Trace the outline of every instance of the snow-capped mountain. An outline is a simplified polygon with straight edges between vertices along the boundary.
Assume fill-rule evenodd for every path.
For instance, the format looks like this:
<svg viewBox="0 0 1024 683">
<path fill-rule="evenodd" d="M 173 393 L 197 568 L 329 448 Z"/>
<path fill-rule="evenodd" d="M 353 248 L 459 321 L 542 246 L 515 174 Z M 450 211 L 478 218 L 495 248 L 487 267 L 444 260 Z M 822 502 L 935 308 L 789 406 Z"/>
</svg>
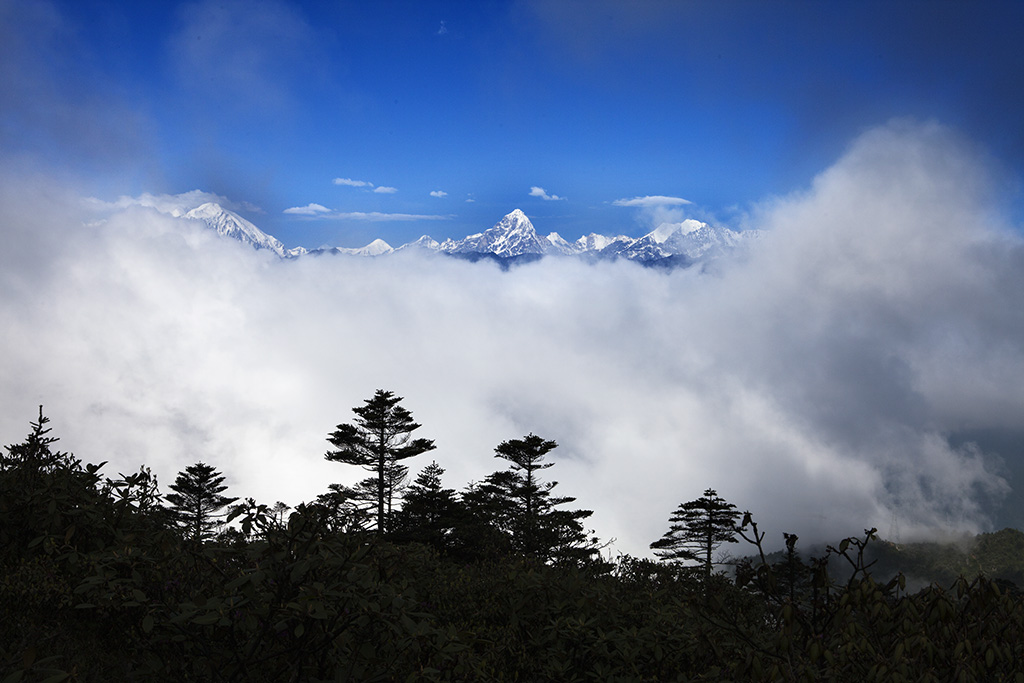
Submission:
<svg viewBox="0 0 1024 683">
<path fill-rule="evenodd" d="M 428 235 L 424 235 L 415 241 L 403 245 L 395 249 L 395 251 L 412 250 L 416 250 L 439 251 L 441 244 L 429 236 Z"/>
<path fill-rule="evenodd" d="M 575 253 L 588 252 L 601 252 L 612 244 L 621 243 L 631 243 L 633 239 L 623 235 L 612 237 L 592 233 L 581 237 L 574 243 Z"/>
<path fill-rule="evenodd" d="M 738 232 L 690 219 L 677 223 L 664 223 L 642 237 L 634 239 L 622 235 L 611 237 L 592 233 L 570 243 L 554 231 L 546 237 L 540 237 L 527 216 L 517 208 L 488 230 L 457 241 L 449 239 L 437 246 L 436 250 L 455 255 L 488 255 L 505 259 L 521 257 L 527 255 L 585 255 L 601 259 L 623 258 L 648 264 L 672 258 L 675 263 L 691 263 L 718 257 L 756 235 L 752 232 Z M 434 241 L 425 236 L 416 242 L 425 246 Z"/>
<path fill-rule="evenodd" d="M 364 247 L 358 248 L 332 247 L 323 247 L 306 252 L 313 255 L 332 254 L 343 254 L 357 256 L 380 256 L 396 251 L 387 242 L 381 239 L 377 239 Z"/>
<path fill-rule="evenodd" d="M 746 237 L 741 233 L 724 228 L 716 228 L 694 219 L 687 219 L 680 223 L 664 223 L 643 237 L 625 242 L 614 243 L 600 250 L 604 253 L 638 261 L 649 262 L 681 255 L 691 261 L 707 259 L 722 255 L 726 251 L 739 245 Z"/>
<path fill-rule="evenodd" d="M 540 238 L 528 217 L 520 209 L 515 209 L 491 228 L 483 232 L 468 236 L 462 240 L 456 241 L 449 239 L 440 245 L 439 250 L 451 254 L 490 254 L 502 258 L 518 257 L 527 254 L 545 254 L 555 248 L 550 241 Z"/>
<path fill-rule="evenodd" d="M 621 235 L 612 237 L 592 233 L 570 242 L 554 231 L 545 237 L 539 235 L 528 217 L 519 209 L 513 210 L 491 228 L 459 240 L 448 239 L 440 243 L 427 235 L 395 249 L 380 238 L 361 248 L 323 247 L 311 250 L 300 247 L 287 250 L 282 243 L 237 214 L 214 203 L 205 203 L 185 213 L 183 217 L 201 221 L 220 234 L 240 241 L 258 249 L 269 249 L 283 258 L 294 258 L 306 255 L 342 255 L 364 257 L 377 257 L 401 251 L 423 251 L 471 259 L 490 258 L 505 264 L 549 256 L 581 256 L 592 260 L 625 259 L 650 265 L 685 266 L 714 259 L 758 236 L 757 231 L 738 232 L 690 219 L 677 223 L 663 223 L 646 235 L 636 239 Z"/>
<path fill-rule="evenodd" d="M 201 221 L 219 234 L 236 239 L 257 249 L 268 249 L 282 257 L 295 256 L 305 253 L 306 249 L 287 250 L 279 240 L 265 233 L 253 224 L 232 211 L 225 209 L 216 203 L 207 202 L 183 214 L 185 218 Z"/>
</svg>

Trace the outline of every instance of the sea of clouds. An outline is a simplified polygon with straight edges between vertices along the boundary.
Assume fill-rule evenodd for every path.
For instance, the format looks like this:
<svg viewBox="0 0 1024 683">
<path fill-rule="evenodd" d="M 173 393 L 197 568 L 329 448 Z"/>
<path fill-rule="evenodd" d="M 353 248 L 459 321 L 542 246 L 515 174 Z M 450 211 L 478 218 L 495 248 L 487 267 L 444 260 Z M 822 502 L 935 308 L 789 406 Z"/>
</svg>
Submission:
<svg viewBox="0 0 1024 683">
<path fill-rule="evenodd" d="M 753 248 L 706 271 L 646 269 L 630 262 L 589 264 L 555 257 L 503 271 L 493 265 L 404 253 L 381 259 L 313 258 L 283 261 L 146 206 L 99 211 L 68 183 L 7 173 L 0 184 L 0 441 L 18 443 L 42 403 L 62 447 L 88 462 L 108 461 L 108 476 L 150 465 L 166 490 L 178 471 L 201 459 L 226 473 L 232 495 L 296 504 L 363 473 L 323 460 L 327 434 L 378 388 L 396 391 L 438 449 L 409 462 L 414 473 L 435 458 L 447 471 L 444 484 L 457 490 L 503 466 L 492 453 L 497 443 L 532 432 L 560 443 L 548 473 L 579 506 L 595 510 L 591 526 L 618 551 L 640 554 L 665 531 L 670 511 L 710 487 L 760 520 L 778 545 L 783 530 L 832 541 L 871 526 L 909 538 L 990 528 L 994 508 L 1012 496 L 1006 460 L 956 436 L 976 429 L 1024 433 L 1024 247 L 1000 212 L 1001 181 L 982 155 L 941 125 L 895 122 L 863 134 L 834 165 L 799 192 L 751 207 L 742 227 L 765 231 Z"/>
</svg>

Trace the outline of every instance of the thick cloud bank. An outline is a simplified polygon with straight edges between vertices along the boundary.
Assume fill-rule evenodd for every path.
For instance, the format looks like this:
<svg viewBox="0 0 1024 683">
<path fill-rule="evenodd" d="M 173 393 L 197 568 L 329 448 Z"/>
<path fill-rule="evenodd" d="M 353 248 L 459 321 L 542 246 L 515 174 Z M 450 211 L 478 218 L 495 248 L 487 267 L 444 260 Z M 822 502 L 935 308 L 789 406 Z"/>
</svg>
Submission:
<svg viewBox="0 0 1024 683">
<path fill-rule="evenodd" d="M 783 530 L 833 539 L 871 525 L 909 537 L 944 530 L 978 530 L 990 523 L 985 513 L 1007 496 L 1006 463 L 955 435 L 976 430 L 1024 431 L 1024 250 L 1019 237 L 1000 222 L 986 165 L 965 145 L 939 126 L 895 124 L 866 133 L 804 192 L 759 206 L 748 222 L 766 233 L 751 251 L 708 272 L 648 270 L 628 262 L 596 265 L 552 258 L 503 272 L 489 264 L 403 254 L 384 259 L 310 258 L 286 263 L 149 208 L 131 208 L 99 220 L 92 205 L 46 183 L 7 178 L 0 191 L 0 305 L 5 323 L 0 334 L 0 440 L 21 440 L 38 403 L 44 403 L 64 447 L 87 461 L 109 460 L 108 474 L 151 464 L 166 487 L 177 471 L 201 458 L 228 473 L 232 494 L 297 503 L 360 474 L 322 460 L 327 433 L 378 387 L 397 391 L 438 448 L 433 455 L 447 469 L 446 484 L 458 489 L 500 467 L 493 446 L 531 431 L 559 442 L 552 474 L 580 505 L 595 509 L 594 527 L 619 550 L 640 553 L 664 531 L 669 511 L 709 487 L 758 516 L 775 536 Z"/>
</svg>

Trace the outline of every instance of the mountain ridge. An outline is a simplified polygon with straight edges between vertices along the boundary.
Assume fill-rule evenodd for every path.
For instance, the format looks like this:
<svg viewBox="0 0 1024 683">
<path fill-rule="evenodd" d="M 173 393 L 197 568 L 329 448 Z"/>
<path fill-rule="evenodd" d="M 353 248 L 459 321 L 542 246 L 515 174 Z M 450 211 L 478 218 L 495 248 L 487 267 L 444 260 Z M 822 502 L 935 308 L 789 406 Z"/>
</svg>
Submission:
<svg viewBox="0 0 1024 683">
<path fill-rule="evenodd" d="M 328 247 L 309 249 L 299 247 L 288 249 L 279 241 L 236 213 L 213 202 L 207 202 L 185 213 L 184 218 L 200 221 L 223 236 L 238 240 L 256 249 L 270 250 L 282 258 L 291 259 L 309 255 L 341 255 L 365 257 L 380 257 L 411 250 L 442 254 L 474 261 L 484 259 L 495 260 L 503 265 L 547 257 L 583 257 L 594 260 L 625 259 L 643 264 L 673 267 L 686 266 L 720 257 L 750 240 L 760 237 L 760 231 L 735 231 L 691 219 L 676 223 L 663 223 L 642 237 L 632 238 L 623 235 L 609 236 L 592 233 L 570 242 L 554 232 L 541 236 L 523 211 L 517 208 L 505 215 L 492 227 L 459 240 L 447 239 L 441 243 L 426 234 L 414 241 L 395 247 L 378 238 L 362 248 Z"/>
</svg>

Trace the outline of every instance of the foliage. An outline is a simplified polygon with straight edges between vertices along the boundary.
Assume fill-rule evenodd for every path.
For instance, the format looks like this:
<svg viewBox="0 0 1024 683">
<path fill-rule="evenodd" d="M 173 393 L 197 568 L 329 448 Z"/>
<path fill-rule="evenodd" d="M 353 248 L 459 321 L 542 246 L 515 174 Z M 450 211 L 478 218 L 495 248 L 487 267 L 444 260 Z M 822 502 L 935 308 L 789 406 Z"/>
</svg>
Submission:
<svg viewBox="0 0 1024 683">
<path fill-rule="evenodd" d="M 165 499 L 171 506 L 173 517 L 186 533 L 187 538 L 193 541 L 205 541 L 213 537 L 223 515 L 218 512 L 238 499 L 221 495 L 228 488 L 224 483 L 225 477 L 208 464 L 198 462 L 177 475 L 176 482 L 169 487 L 176 493 L 166 495 Z"/>
<path fill-rule="evenodd" d="M 755 549 L 754 559 L 738 564 L 734 578 L 705 572 L 706 567 L 622 556 L 610 571 L 521 552 L 468 555 L 458 540 L 471 538 L 467 505 L 441 484 L 442 469 L 434 464 L 421 471 L 396 517 L 396 533 L 386 538 L 359 529 L 329 501 L 267 507 L 249 498 L 232 508 L 232 532 L 195 544 L 168 518 L 155 480 L 147 469 L 111 481 L 69 454 L 56 452 L 42 412 L 24 443 L 8 447 L 0 460 L 0 681 L 478 681 L 1021 681 L 1019 662 L 1024 660 L 1024 599 L 1011 585 L 980 575 L 909 593 L 903 575 L 876 581 L 875 529 L 825 547 L 822 556 L 802 558 L 794 534 L 784 534 L 785 552 L 773 561 L 764 549 L 764 535 L 748 512 L 736 532 Z M 980 536 L 967 562 L 1012 567 L 1019 531 Z M 523 473 L 510 468 L 467 490 L 462 499 L 493 485 L 492 501 L 518 491 Z M 512 539 L 516 521 L 509 515 L 503 527 L 484 525 L 503 538 Z"/>
<path fill-rule="evenodd" d="M 712 553 L 723 543 L 736 543 L 735 525 L 739 515 L 734 504 L 729 503 L 717 495 L 715 489 L 705 489 L 703 496 L 695 500 L 680 504 L 669 518 L 670 524 L 669 530 L 659 539 L 650 545 L 656 555 L 667 560 L 690 560 L 702 562 L 705 569 L 705 577 L 711 577 L 713 564 Z"/>
<path fill-rule="evenodd" d="M 404 495 L 403 505 L 396 520 L 394 539 L 398 541 L 416 541 L 430 546 L 440 552 L 448 552 L 454 548 L 454 533 L 462 518 L 462 510 L 454 490 L 443 488 L 441 478 L 445 470 L 433 461 L 419 473 Z"/>
<path fill-rule="evenodd" d="M 377 506 L 375 518 L 376 529 L 379 535 L 386 533 L 389 529 L 391 507 L 407 470 L 397 462 L 436 448 L 432 440 L 411 437 L 411 433 L 421 426 L 413 421 L 411 413 L 399 403 L 404 399 L 389 391 L 377 390 L 372 398 L 364 400 L 364 405 L 352 409 L 357 416 L 353 424 L 339 424 L 327 439 L 337 449 L 324 454 L 327 460 L 363 467 L 376 475 L 376 482 L 370 481 L 365 487 L 373 491 Z"/>
<path fill-rule="evenodd" d="M 546 455 L 557 446 L 556 442 L 543 439 L 531 433 L 522 439 L 504 441 L 495 448 L 495 456 L 510 462 L 509 469 L 493 473 L 479 486 L 471 488 L 462 498 L 471 516 L 487 521 L 496 529 L 507 535 L 509 544 L 514 551 L 543 562 L 565 565 L 582 565 L 592 562 L 599 550 L 596 538 L 589 537 L 581 522 L 593 514 L 588 510 L 565 510 L 558 507 L 574 501 L 573 497 L 551 495 L 557 482 L 542 482 L 538 472 L 553 466 L 553 462 L 543 462 Z"/>
<path fill-rule="evenodd" d="M 777 567 L 764 562 L 763 538 L 748 513 L 739 533 L 757 547 L 762 562 L 757 568 L 747 565 L 737 572 L 737 582 L 764 596 L 769 612 L 767 638 L 751 642 L 744 656 L 734 658 L 728 671 L 737 678 L 808 681 L 829 680 L 906 681 L 1017 681 L 1023 679 L 1016 663 L 1024 653 L 1024 601 L 983 575 L 972 581 L 960 576 L 948 591 L 934 585 L 914 594 L 906 594 L 906 579 L 901 573 L 883 585 L 873 578 L 867 552 L 877 530 L 865 530 L 863 538 L 851 537 L 826 548 L 826 555 L 812 560 L 807 570 L 808 590 L 795 593 L 776 577 Z M 827 571 L 832 558 L 839 558 L 850 569 L 846 582 L 837 585 Z M 724 636 L 735 636 L 739 633 L 718 616 Z"/>
<path fill-rule="evenodd" d="M 1024 533 L 1015 529 L 1004 529 L 990 533 L 984 533 L 971 538 L 961 538 L 946 543 L 930 542 L 897 543 L 882 541 L 872 545 L 869 556 L 878 563 L 872 573 L 883 578 L 888 578 L 900 572 L 905 574 L 910 585 L 923 587 L 933 583 L 949 586 L 960 576 L 974 576 L 980 574 L 1019 585 L 1024 585 Z"/>
</svg>

